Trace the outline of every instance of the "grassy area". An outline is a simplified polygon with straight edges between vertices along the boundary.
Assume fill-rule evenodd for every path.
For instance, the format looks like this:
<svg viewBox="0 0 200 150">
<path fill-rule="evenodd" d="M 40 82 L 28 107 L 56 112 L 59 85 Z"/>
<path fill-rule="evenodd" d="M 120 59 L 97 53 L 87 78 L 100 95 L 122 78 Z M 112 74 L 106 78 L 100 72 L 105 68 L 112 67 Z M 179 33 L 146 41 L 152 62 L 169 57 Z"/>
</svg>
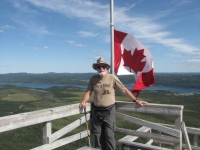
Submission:
<svg viewBox="0 0 200 150">
<path fill-rule="evenodd" d="M 21 87 L 7 86 L 0 86 L 0 117 L 9 115 L 38 110 L 54 107 L 77 103 L 79 103 L 84 95 L 85 89 L 74 87 L 54 87 L 47 89 L 43 91 L 37 89 L 33 89 Z M 189 95 L 190 96 L 182 95 L 178 95 L 175 93 L 164 91 L 142 91 L 138 99 L 142 99 L 147 101 L 151 103 L 163 104 L 167 104 L 184 105 L 184 120 L 187 126 L 200 128 L 200 98 L 199 94 Z M 42 145 L 42 124 L 41 124 L 31 126 L 11 131 L 5 132 L 0 134 L 0 149 L 7 150 L 20 150 L 24 150 L 33 148 Z M 125 114 L 127 114 L 143 119 L 154 122 L 173 124 L 175 118 L 163 115 L 156 115 L 140 113 L 129 113 L 131 112 Z M 52 126 L 52 132 L 56 131 L 77 119 L 82 115 L 76 115 L 76 116 L 60 119 L 53 121 Z M 62 147 L 58 148 L 58 150 L 64 150 L 69 149 L 71 150 L 79 148 L 88 144 L 87 138 L 72 143 Z M 118 119 L 117 120 L 117 126 L 122 127 L 128 129 L 136 129 L 140 126 Z M 116 100 L 121 101 L 131 101 L 121 93 L 116 91 Z M 68 136 L 77 133 L 81 131 L 85 130 L 85 124 L 65 135 Z M 116 141 L 124 136 L 116 133 Z M 119 143 L 117 143 L 117 150 L 121 149 Z"/>
<path fill-rule="evenodd" d="M 38 100 L 39 97 L 38 96 L 34 96 L 30 94 L 26 93 L 17 93 L 13 94 L 10 94 L 6 97 L 2 98 L 2 100 L 9 101 L 16 101 L 20 102 L 27 101 L 33 101 Z"/>
</svg>

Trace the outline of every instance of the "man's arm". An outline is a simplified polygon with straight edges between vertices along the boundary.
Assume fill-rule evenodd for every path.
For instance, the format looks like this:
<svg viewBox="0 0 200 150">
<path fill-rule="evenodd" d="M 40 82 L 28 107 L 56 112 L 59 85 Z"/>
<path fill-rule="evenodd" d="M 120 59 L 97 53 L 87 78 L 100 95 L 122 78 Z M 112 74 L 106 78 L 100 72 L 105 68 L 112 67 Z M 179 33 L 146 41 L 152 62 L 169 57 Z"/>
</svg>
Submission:
<svg viewBox="0 0 200 150">
<path fill-rule="evenodd" d="M 88 90 L 84 95 L 82 101 L 79 106 L 81 108 L 86 108 L 86 102 L 89 100 L 92 93 L 92 91 Z"/>
<path fill-rule="evenodd" d="M 147 104 L 149 103 L 145 101 L 137 100 L 137 98 L 125 87 L 124 86 L 121 90 L 123 93 L 133 101 L 134 101 L 138 104 L 142 106 L 144 105 L 142 104 Z"/>
</svg>

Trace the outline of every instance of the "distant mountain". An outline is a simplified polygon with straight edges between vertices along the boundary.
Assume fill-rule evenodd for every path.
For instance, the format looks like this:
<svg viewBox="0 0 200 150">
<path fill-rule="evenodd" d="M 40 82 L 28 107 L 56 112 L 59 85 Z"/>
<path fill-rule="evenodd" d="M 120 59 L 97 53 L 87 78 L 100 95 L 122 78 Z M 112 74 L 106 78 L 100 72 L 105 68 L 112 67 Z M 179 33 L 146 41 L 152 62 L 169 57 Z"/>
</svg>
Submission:
<svg viewBox="0 0 200 150">
<path fill-rule="evenodd" d="M 63 84 L 87 84 L 91 76 L 97 74 L 95 73 L 56 73 L 51 72 L 51 73 L 36 74 L 28 73 L 18 73 L 0 74 L 0 82 L 15 83 L 42 83 Z M 155 85 L 169 86 L 182 87 L 196 88 L 200 88 L 200 73 L 155 73 L 156 82 Z M 125 75 L 123 76 L 118 76 L 121 81 L 125 84 L 131 83 L 131 84 L 135 83 L 135 81 L 133 75 Z"/>
</svg>

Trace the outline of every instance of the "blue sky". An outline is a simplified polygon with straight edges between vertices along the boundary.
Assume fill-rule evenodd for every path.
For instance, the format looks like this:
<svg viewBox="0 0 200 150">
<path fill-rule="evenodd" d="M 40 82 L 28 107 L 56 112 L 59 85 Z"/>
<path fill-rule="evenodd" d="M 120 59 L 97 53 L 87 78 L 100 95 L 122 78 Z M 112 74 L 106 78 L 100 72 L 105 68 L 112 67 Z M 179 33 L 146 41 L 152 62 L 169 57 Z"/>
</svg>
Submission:
<svg viewBox="0 0 200 150">
<path fill-rule="evenodd" d="M 110 0 L 1 0 L 0 7 L 0 74 L 24 72 L 31 73 L 43 73 L 52 72 L 61 73 L 65 72 L 78 73 L 95 72 L 92 68 L 92 63 L 96 62 L 96 58 L 103 57 L 110 63 Z M 114 0 L 114 17 L 115 29 L 131 34 L 141 41 L 150 51 L 153 57 L 155 72 L 200 72 L 200 0 Z"/>
</svg>

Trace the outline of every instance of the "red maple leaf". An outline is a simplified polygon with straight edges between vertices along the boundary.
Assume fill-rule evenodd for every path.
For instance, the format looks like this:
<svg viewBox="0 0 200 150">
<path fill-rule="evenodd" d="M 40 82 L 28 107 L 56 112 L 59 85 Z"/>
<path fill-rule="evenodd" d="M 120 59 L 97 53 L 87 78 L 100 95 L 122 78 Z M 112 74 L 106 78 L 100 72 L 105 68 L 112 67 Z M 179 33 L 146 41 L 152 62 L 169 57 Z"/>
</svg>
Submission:
<svg viewBox="0 0 200 150">
<path fill-rule="evenodd" d="M 142 71 L 146 63 L 147 62 L 141 62 L 142 59 L 146 57 L 143 53 L 144 53 L 144 49 L 139 50 L 138 51 L 136 47 L 135 50 L 132 56 L 131 54 L 131 50 L 128 50 L 124 49 L 124 53 L 122 55 L 124 62 L 124 66 L 129 67 L 131 69 L 137 74 L 137 72 Z M 130 71 L 131 73 L 131 70 Z"/>
</svg>

